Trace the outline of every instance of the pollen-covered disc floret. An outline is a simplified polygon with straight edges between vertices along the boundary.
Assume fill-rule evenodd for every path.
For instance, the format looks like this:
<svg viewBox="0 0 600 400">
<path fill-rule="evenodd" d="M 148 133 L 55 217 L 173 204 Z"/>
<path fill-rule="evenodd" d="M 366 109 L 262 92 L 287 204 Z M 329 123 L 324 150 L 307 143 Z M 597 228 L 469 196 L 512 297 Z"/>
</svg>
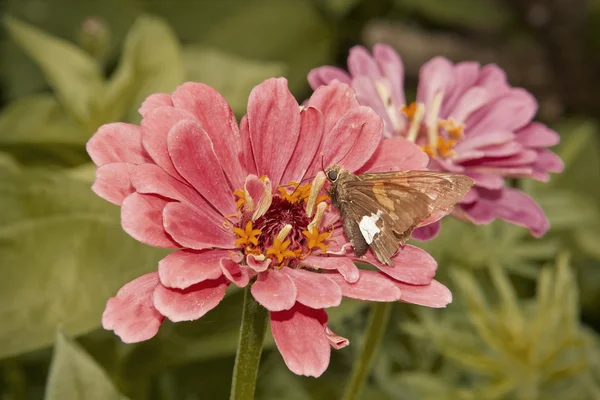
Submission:
<svg viewBox="0 0 600 400">
<path fill-rule="evenodd" d="M 255 215 L 254 210 L 247 207 L 248 194 L 242 189 L 236 190 L 237 204 L 239 208 L 238 222 L 233 226 L 233 232 L 239 237 L 236 241 L 244 255 L 252 255 L 261 259 L 271 259 L 270 266 L 274 268 L 291 267 L 299 267 L 299 262 L 314 252 L 325 254 L 330 243 L 330 239 L 333 233 L 333 227 L 322 226 L 322 212 L 312 215 L 312 209 L 307 209 L 307 205 L 312 196 L 318 204 L 317 208 L 328 209 L 329 196 L 319 194 L 320 188 L 310 183 L 303 185 L 292 181 L 288 185 L 279 187 L 275 193 L 270 198 L 262 192 L 262 202 L 270 202 L 270 205 L 262 215 Z"/>
</svg>

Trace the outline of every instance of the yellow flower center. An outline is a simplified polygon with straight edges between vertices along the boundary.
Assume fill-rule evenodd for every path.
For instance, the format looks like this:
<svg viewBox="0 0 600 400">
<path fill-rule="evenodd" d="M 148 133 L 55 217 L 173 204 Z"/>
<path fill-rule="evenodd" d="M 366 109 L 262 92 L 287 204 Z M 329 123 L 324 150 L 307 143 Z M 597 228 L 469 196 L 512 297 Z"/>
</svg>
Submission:
<svg viewBox="0 0 600 400">
<path fill-rule="evenodd" d="M 244 229 L 236 227 L 233 228 L 233 232 L 239 237 L 235 242 L 236 246 L 252 245 L 257 246 L 258 244 L 258 236 L 263 232 L 258 229 L 253 229 L 253 225 L 252 221 L 248 221 Z"/>
</svg>

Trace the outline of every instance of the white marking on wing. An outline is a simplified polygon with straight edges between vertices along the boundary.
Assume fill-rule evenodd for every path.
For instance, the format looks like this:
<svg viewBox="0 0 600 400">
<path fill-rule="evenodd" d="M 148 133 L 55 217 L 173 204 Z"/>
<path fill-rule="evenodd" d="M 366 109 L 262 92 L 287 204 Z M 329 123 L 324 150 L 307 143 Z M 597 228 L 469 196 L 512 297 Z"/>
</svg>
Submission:
<svg viewBox="0 0 600 400">
<path fill-rule="evenodd" d="M 380 229 L 376 223 L 380 218 L 382 211 L 378 209 L 377 214 L 373 214 L 373 213 L 369 216 L 363 216 L 359 224 L 359 228 L 366 242 L 369 246 L 373 241 L 376 234 L 380 233 Z"/>
</svg>

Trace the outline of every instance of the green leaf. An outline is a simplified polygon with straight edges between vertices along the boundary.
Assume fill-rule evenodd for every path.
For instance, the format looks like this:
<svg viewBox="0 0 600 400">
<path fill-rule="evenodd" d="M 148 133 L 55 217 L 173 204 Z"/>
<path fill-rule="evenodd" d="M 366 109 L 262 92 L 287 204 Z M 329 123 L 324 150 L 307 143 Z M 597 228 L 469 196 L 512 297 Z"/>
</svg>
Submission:
<svg viewBox="0 0 600 400">
<path fill-rule="evenodd" d="M 451 1 L 443 0 L 395 0 L 398 8 L 402 11 L 414 13 L 439 24 L 466 29 L 470 29 L 489 32 L 502 30 L 508 26 L 511 22 L 512 16 L 509 8 L 500 2 L 492 0 L 455 0 Z"/>
<path fill-rule="evenodd" d="M 123 400 L 127 398 L 119 393 L 105 372 L 96 362 L 78 343 L 67 338 L 59 332 L 56 338 L 56 343 L 46 388 L 45 400 L 61 400 L 65 399 L 76 400 L 109 400 L 113 399 Z"/>
<path fill-rule="evenodd" d="M 184 60 L 186 72 L 186 80 L 201 82 L 213 87 L 223 95 L 237 115 L 243 115 L 246 111 L 248 96 L 253 87 L 269 77 L 278 76 L 285 76 L 286 66 L 283 62 L 271 62 L 249 59 L 215 49 L 197 45 L 184 47 Z"/>
<path fill-rule="evenodd" d="M 82 334 L 100 326 L 101 316 L 107 300 L 124 284 L 142 274 L 155 270 L 158 260 L 166 252 L 138 243 L 123 232 L 120 226 L 119 209 L 96 196 L 90 189 L 90 183 L 75 179 L 64 173 L 32 170 L 13 171 L 0 169 L 0 206 L 3 211 L 0 215 L 0 271 L 4 278 L 0 282 L 0 319 L 11 322 L 0 326 L 0 358 L 19 354 L 52 344 L 57 326 L 72 336 Z"/>
<path fill-rule="evenodd" d="M 33 26 L 12 17 L 5 17 L 3 21 L 8 32 L 12 37 L 37 63 L 44 73 L 50 84 L 54 89 L 60 101 L 77 120 L 84 122 L 89 120 L 93 112 L 95 98 L 103 86 L 103 77 L 99 67 L 95 60 L 85 52 L 76 46 L 64 40 L 46 33 Z"/>
<path fill-rule="evenodd" d="M 140 120 L 137 110 L 145 98 L 151 94 L 161 92 L 171 92 L 184 81 L 184 71 L 182 55 L 179 41 L 172 29 L 163 19 L 151 16 L 145 15 L 138 18 L 127 35 L 119 67 L 109 82 L 103 104 L 104 110 L 103 117 L 105 122 L 121 119 L 125 117 L 128 121 L 136 123 Z"/>
</svg>

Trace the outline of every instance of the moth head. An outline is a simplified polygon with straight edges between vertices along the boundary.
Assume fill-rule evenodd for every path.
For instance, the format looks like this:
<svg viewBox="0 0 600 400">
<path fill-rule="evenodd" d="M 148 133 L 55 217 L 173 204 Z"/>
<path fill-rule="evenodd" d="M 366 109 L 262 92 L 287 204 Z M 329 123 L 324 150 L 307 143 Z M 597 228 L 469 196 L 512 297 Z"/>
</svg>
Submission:
<svg viewBox="0 0 600 400">
<path fill-rule="evenodd" d="M 335 183 L 338 179 L 343 170 L 343 168 L 339 165 L 333 165 L 325 170 L 325 174 L 327 178 L 331 183 Z"/>
</svg>

